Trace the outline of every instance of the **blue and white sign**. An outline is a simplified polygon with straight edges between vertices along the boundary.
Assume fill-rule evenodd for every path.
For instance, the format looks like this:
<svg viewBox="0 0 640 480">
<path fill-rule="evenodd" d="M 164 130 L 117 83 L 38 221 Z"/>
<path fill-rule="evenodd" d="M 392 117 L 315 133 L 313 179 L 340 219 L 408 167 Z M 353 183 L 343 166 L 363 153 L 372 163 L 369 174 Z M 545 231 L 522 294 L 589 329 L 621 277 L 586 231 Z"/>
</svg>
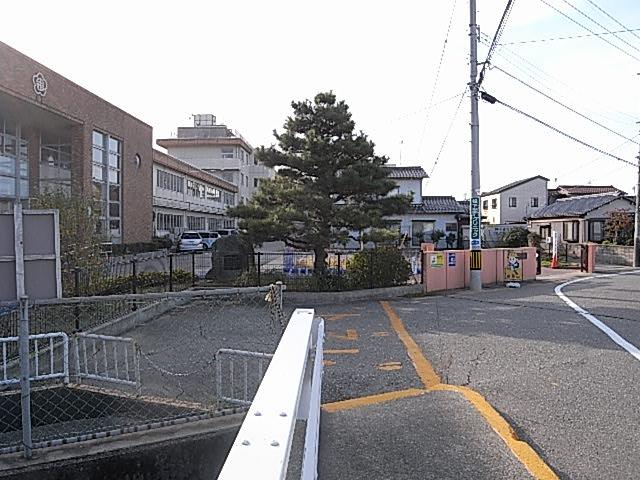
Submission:
<svg viewBox="0 0 640 480">
<path fill-rule="evenodd" d="M 470 245 L 471 249 L 481 249 L 481 220 L 480 201 L 480 197 L 473 196 L 470 201 Z"/>
<path fill-rule="evenodd" d="M 456 253 L 454 252 L 448 252 L 447 259 L 447 265 L 450 267 L 455 267 L 456 265 Z"/>
</svg>

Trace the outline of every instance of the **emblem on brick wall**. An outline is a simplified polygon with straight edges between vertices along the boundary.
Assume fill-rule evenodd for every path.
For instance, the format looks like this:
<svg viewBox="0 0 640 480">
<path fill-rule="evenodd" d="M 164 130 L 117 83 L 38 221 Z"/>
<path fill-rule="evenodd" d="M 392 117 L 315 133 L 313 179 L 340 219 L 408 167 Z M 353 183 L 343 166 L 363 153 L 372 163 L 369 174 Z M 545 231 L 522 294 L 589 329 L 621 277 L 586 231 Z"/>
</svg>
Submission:
<svg viewBox="0 0 640 480">
<path fill-rule="evenodd" d="M 32 77 L 34 92 L 38 95 L 43 97 L 46 95 L 48 84 L 42 73 L 38 72 Z"/>
</svg>

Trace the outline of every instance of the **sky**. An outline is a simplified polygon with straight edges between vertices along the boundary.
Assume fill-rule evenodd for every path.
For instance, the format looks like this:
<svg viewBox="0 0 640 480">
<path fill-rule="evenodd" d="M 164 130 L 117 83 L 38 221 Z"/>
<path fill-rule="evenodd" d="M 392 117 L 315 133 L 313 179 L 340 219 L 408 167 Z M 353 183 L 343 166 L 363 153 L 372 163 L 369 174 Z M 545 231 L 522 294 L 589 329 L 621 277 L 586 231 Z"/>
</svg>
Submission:
<svg viewBox="0 0 640 480">
<path fill-rule="evenodd" d="M 256 0 L 109 1 L 33 0 L 26 2 L 3 2 L 3 17 L 19 20 L 3 22 L 0 40 L 15 48 L 153 126 L 155 139 L 174 136 L 178 126 L 192 125 L 191 114 L 214 113 L 219 122 L 239 131 L 254 146 L 273 144 L 273 129 L 280 129 L 291 110 L 290 101 L 311 99 L 317 92 L 331 90 L 349 105 L 358 130 L 364 131 L 376 145 L 376 153 L 388 156 L 390 164 L 422 166 L 430 175 L 423 188 L 423 195 L 453 195 L 462 200 L 470 190 L 470 160 L 469 97 L 465 93 L 469 79 L 469 2 L 464 0 L 324 1 Z M 493 96 L 581 140 L 624 159 L 636 161 L 640 111 L 640 32 L 546 41 L 520 42 L 589 34 L 583 26 L 597 33 L 624 29 L 595 7 L 594 3 L 629 29 L 640 28 L 640 7 L 635 0 L 516 0 L 482 87 Z M 480 102 L 480 170 L 482 191 L 538 174 L 550 178 L 550 188 L 558 184 L 612 184 L 632 194 L 637 175 L 633 167 L 584 147 L 501 105 Z M 478 22 L 483 39 L 493 37 L 507 0 L 477 0 Z M 516 77 L 583 115 L 572 113 L 503 72 Z M 479 61 L 485 61 L 488 46 L 479 45 Z M 544 2 L 567 14 L 583 27 L 567 19 Z"/>
</svg>

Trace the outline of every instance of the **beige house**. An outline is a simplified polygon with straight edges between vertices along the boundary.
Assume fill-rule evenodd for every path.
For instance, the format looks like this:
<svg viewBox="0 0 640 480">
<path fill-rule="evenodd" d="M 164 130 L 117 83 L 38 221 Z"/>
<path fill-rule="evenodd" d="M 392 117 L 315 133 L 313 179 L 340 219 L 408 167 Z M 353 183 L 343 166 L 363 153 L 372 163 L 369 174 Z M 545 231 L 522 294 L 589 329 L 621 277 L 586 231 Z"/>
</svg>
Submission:
<svg viewBox="0 0 640 480">
<path fill-rule="evenodd" d="M 605 238 L 604 226 L 610 212 L 623 211 L 633 215 L 635 208 L 635 202 L 626 196 L 607 193 L 564 198 L 558 200 L 534 213 L 529 219 L 528 226 L 531 231 L 540 234 L 543 240 L 551 237 L 553 231 L 557 232 L 562 242 L 571 243 L 602 242 Z"/>
</svg>

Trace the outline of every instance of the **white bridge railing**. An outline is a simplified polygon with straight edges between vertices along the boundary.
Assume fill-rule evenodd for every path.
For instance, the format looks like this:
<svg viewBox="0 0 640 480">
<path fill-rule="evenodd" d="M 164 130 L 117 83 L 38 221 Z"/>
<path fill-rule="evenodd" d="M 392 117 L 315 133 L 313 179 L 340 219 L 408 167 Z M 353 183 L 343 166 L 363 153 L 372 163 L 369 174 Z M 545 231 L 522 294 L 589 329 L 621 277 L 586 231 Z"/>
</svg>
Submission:
<svg viewBox="0 0 640 480">
<path fill-rule="evenodd" d="M 303 480 L 317 479 L 317 471 L 320 413 L 320 397 L 323 366 L 322 361 L 324 334 L 324 320 L 314 317 L 314 309 L 296 309 L 291 318 L 248 411 L 219 477 L 220 480 L 243 480 L 253 478 L 265 480 L 278 480 L 286 478 L 296 420 L 306 420 L 306 431 L 301 476 Z"/>
<path fill-rule="evenodd" d="M 140 373 L 140 353 L 134 340 L 130 338 L 84 333 L 79 333 L 74 338 L 74 344 L 77 380 L 88 379 L 134 387 L 138 392 L 141 388 Z"/>
<path fill-rule="evenodd" d="M 264 367 L 264 363 L 269 361 L 274 355 L 265 353 L 230 349 L 219 349 L 216 354 L 216 397 L 218 401 L 244 406 L 251 405 L 251 392 L 250 387 L 259 384 L 263 377 Z M 223 374 L 228 370 L 228 385 L 224 389 Z M 223 368 L 226 364 L 227 368 Z"/>
<path fill-rule="evenodd" d="M 30 375 L 30 381 L 48 380 L 62 378 L 65 384 L 69 384 L 69 364 L 68 359 L 69 355 L 68 336 L 63 332 L 56 332 L 52 333 L 36 334 L 29 336 L 29 349 L 31 358 Z M 0 343 L 2 351 L 2 369 L 0 381 L 0 386 L 18 384 L 20 383 L 20 374 L 16 358 L 10 358 L 8 346 L 12 343 L 16 344 L 13 350 L 17 350 L 17 345 L 20 337 L 0 337 Z M 55 353 L 61 347 L 62 353 Z"/>
</svg>

